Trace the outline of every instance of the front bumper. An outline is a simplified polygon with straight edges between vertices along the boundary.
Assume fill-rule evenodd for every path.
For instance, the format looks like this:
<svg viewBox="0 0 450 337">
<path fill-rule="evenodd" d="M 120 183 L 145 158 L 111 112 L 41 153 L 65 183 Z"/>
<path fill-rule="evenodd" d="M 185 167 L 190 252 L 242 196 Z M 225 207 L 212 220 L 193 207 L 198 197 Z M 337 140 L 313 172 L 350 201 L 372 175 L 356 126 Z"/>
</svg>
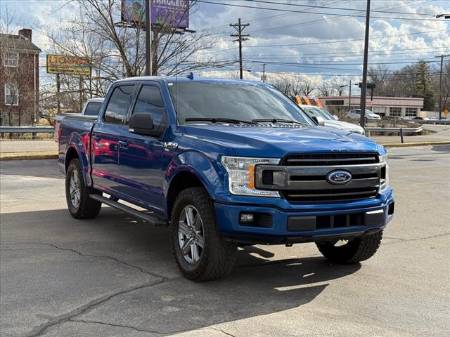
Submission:
<svg viewBox="0 0 450 337">
<path fill-rule="evenodd" d="M 359 202 L 357 207 L 350 202 L 348 208 L 344 207 L 342 202 L 336 203 L 333 208 L 333 203 L 315 203 L 310 205 L 303 203 L 294 208 L 284 209 L 276 206 L 239 203 L 229 203 L 215 202 L 216 220 L 222 235 L 227 239 L 242 243 L 263 243 L 270 244 L 306 242 L 356 237 L 373 233 L 381 230 L 392 220 L 394 212 L 394 202 L 392 189 L 388 188 L 377 196 L 375 203 L 374 198 Z M 256 214 L 255 218 L 261 220 L 249 225 L 240 223 L 240 213 L 249 213 Z"/>
</svg>

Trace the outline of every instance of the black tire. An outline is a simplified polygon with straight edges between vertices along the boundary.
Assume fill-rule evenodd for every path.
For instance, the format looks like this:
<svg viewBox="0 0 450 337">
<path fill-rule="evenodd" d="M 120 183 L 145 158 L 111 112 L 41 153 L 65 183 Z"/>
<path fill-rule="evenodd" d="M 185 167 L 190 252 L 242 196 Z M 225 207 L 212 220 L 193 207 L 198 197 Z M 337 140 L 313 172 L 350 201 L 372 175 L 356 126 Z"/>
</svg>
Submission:
<svg viewBox="0 0 450 337">
<path fill-rule="evenodd" d="M 383 231 L 381 231 L 376 233 L 357 238 L 350 240 L 344 245 L 340 246 L 335 246 L 338 241 L 330 242 L 316 242 L 317 247 L 324 257 L 335 263 L 344 264 L 354 264 L 368 259 L 374 255 L 379 248 L 382 238 Z"/>
<path fill-rule="evenodd" d="M 202 188 L 197 187 L 183 190 L 177 197 L 171 215 L 172 243 L 172 250 L 178 266 L 185 277 L 191 280 L 200 281 L 208 281 L 223 278 L 231 272 L 236 261 L 237 245 L 223 240 L 218 231 L 215 222 L 214 210 L 212 202 L 206 191 Z M 180 221 L 185 210 L 191 207 L 195 208 L 196 214 L 200 214 L 201 226 L 201 236 L 203 239 L 203 246 L 197 262 L 188 262 L 183 254 L 179 237 Z"/>
<path fill-rule="evenodd" d="M 95 193 L 99 193 L 94 191 L 86 186 L 82 174 L 82 168 L 80 163 L 78 159 L 73 159 L 69 164 L 66 174 L 65 185 L 66 195 L 66 199 L 69 211 L 72 217 L 78 219 L 82 219 L 95 218 L 99 214 L 101 207 L 101 202 L 90 198 L 88 194 Z M 70 187 L 71 185 L 71 180 L 74 173 L 78 178 L 79 202 L 74 202 L 71 197 Z"/>
</svg>

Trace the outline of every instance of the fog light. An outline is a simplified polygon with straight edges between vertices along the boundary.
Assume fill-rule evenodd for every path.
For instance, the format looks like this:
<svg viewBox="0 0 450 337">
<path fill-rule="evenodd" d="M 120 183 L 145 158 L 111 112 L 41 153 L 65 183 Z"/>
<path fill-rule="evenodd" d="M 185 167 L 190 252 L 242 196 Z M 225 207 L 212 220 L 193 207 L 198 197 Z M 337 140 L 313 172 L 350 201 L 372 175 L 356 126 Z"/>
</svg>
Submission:
<svg viewBox="0 0 450 337">
<path fill-rule="evenodd" d="M 254 222 L 254 214 L 252 213 L 241 213 L 240 216 L 240 223 L 243 224 L 250 224 Z"/>
</svg>

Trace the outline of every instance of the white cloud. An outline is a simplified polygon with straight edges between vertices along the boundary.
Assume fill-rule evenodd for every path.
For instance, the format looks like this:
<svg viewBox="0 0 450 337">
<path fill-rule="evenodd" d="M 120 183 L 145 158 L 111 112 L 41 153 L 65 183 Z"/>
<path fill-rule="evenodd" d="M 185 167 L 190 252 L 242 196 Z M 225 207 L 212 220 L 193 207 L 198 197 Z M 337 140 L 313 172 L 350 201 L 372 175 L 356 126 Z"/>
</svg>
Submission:
<svg viewBox="0 0 450 337">
<path fill-rule="evenodd" d="M 229 35 L 234 31 L 228 24 L 237 22 L 238 17 L 251 24 L 246 30 L 252 37 L 244 43 L 245 68 L 253 70 L 249 77 L 255 77 L 263 65 L 247 61 L 256 60 L 267 63 L 268 72 L 295 72 L 308 73 L 311 78 L 330 77 L 326 75 L 334 73 L 359 75 L 361 71 L 364 29 L 364 18 L 344 17 L 306 13 L 287 13 L 250 9 L 200 4 L 191 14 L 191 28 L 203 32 L 213 33 L 217 48 L 197 56 L 206 58 L 213 57 L 217 60 L 237 60 L 238 55 L 237 46 Z M 411 14 L 393 14 L 372 12 L 370 36 L 370 62 L 412 62 L 421 58 L 433 59 L 435 55 L 450 51 L 449 22 L 432 20 L 435 13 L 450 12 L 450 1 L 412 1 L 404 0 L 382 1 L 373 0 L 372 9 L 396 12 L 402 12 Z M 50 33 L 58 31 L 76 17 L 78 10 L 77 6 L 64 0 L 44 1 L 38 0 L 8 1 L 0 5 L 2 21 L 6 7 L 15 17 L 14 31 L 26 26 L 33 29 L 34 42 L 45 52 L 51 49 L 50 41 L 45 36 Z M 311 1 L 301 3 L 364 10 L 364 1 Z M 392 20 L 385 18 L 376 18 L 389 16 L 427 18 L 413 13 L 429 13 L 429 20 L 419 21 Z M 303 8 L 296 9 L 313 12 L 330 12 L 330 10 L 311 9 Z M 388 65 L 393 71 L 407 64 L 404 63 Z M 309 65 L 295 66 L 283 64 L 296 62 Z M 244 2 L 225 0 L 224 2 L 240 4 Z M 348 14 L 350 12 L 333 10 L 334 13 Z M 258 6 L 258 4 L 245 2 L 244 4 Z M 260 4 L 266 7 L 275 7 L 274 5 Z M 331 40 L 346 40 L 337 43 Z M 238 69 L 236 64 L 230 69 Z M 297 7 L 284 7 L 295 10 Z M 325 75 L 320 77 L 319 72 Z"/>
</svg>

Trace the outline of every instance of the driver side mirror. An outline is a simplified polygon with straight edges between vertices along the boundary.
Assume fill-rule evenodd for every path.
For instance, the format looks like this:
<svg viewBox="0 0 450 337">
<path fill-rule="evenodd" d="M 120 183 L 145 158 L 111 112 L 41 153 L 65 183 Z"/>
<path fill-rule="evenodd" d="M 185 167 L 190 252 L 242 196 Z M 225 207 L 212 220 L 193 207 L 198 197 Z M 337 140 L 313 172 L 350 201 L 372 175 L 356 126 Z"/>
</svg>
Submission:
<svg viewBox="0 0 450 337">
<path fill-rule="evenodd" d="M 313 121 L 319 126 L 324 126 L 325 124 L 325 119 L 319 116 L 312 116 Z"/>
<path fill-rule="evenodd" d="M 151 114 L 147 113 L 135 113 L 131 115 L 129 122 L 129 131 L 136 134 L 145 135 L 156 137 L 160 136 L 162 133 L 161 128 L 155 128 Z"/>
<path fill-rule="evenodd" d="M 339 117 L 336 115 L 332 115 L 332 116 L 334 119 L 335 120 L 339 120 Z"/>
</svg>

